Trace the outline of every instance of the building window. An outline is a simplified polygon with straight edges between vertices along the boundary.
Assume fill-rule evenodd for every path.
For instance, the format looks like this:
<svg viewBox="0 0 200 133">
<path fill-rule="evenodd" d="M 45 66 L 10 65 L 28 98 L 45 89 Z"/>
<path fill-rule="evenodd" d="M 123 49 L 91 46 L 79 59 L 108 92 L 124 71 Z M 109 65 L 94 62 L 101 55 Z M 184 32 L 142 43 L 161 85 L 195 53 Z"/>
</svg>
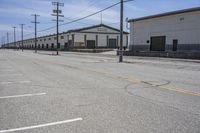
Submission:
<svg viewBox="0 0 200 133">
<path fill-rule="evenodd" d="M 58 39 L 56 38 L 58 37 L 54 37 L 54 40 Z"/>
<path fill-rule="evenodd" d="M 51 40 L 51 38 L 48 39 Z"/>
<path fill-rule="evenodd" d="M 59 37 L 62 39 L 64 39 L 64 36 Z"/>
</svg>

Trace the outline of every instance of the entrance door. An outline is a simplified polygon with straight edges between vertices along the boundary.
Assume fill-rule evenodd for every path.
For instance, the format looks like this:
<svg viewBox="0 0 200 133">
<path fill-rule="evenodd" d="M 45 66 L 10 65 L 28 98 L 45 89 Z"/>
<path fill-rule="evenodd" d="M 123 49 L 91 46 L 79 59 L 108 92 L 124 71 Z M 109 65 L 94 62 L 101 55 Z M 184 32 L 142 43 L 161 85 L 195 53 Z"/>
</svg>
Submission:
<svg viewBox="0 0 200 133">
<path fill-rule="evenodd" d="M 94 49 L 95 47 L 95 40 L 87 40 L 87 48 L 90 49 Z"/>
<path fill-rule="evenodd" d="M 109 39 L 109 48 L 117 48 L 117 43 L 116 39 Z"/>
<path fill-rule="evenodd" d="M 154 36 L 156 37 L 151 37 L 151 41 L 150 48 L 151 51 L 165 51 L 165 41 L 166 37 L 164 36 Z"/>
<path fill-rule="evenodd" d="M 60 49 L 60 43 L 57 44 L 57 49 Z"/>
<path fill-rule="evenodd" d="M 65 41 L 64 50 L 68 50 L 68 43 L 66 42 Z"/>
<path fill-rule="evenodd" d="M 54 49 L 54 43 L 51 44 L 51 49 Z"/>
<path fill-rule="evenodd" d="M 176 39 L 174 40 L 173 41 L 173 51 L 177 51 L 178 40 Z"/>
</svg>

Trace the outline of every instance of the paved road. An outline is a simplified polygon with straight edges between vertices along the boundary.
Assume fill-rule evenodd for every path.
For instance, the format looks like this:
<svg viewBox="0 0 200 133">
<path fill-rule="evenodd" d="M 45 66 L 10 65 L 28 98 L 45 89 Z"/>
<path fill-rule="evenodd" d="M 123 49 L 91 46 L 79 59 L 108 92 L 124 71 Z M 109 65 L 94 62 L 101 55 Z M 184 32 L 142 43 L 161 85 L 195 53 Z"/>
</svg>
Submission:
<svg viewBox="0 0 200 133">
<path fill-rule="evenodd" d="M 52 52 L 41 52 L 36 54 L 31 51 L 25 51 L 25 52 L 9 50 L 0 50 L 0 133 L 16 132 L 23 133 L 118 133 L 200 133 L 200 61 L 168 59 L 131 57 L 125 57 L 125 63 L 117 63 L 117 56 L 108 55 L 62 52 L 60 56 L 47 55 Z"/>
</svg>

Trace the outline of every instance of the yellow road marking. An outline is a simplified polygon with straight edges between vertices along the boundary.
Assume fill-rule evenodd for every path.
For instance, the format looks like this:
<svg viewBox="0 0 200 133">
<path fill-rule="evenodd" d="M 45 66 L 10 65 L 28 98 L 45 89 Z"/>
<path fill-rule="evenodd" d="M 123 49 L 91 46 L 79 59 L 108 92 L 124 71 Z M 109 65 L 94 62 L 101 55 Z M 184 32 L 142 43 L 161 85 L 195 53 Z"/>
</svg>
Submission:
<svg viewBox="0 0 200 133">
<path fill-rule="evenodd" d="M 117 78 L 125 80 L 135 84 L 139 84 L 143 82 L 142 81 L 138 79 L 131 77 L 125 77 L 110 73 L 105 71 L 105 69 L 102 73 L 102 71 L 98 71 L 90 69 L 87 69 L 75 67 L 78 68 L 80 70 L 84 71 L 88 73 L 96 73 L 100 74 L 105 75 L 108 77 L 114 78 L 117 79 Z M 195 96 L 200 96 L 200 93 L 191 91 L 189 90 L 184 89 L 173 86 L 172 86 L 166 85 L 168 86 L 159 86 L 158 88 L 169 90 L 181 93 L 183 93 Z M 58 65 L 66 65 L 64 64 L 58 63 L 47 61 L 45 61 L 51 64 Z M 75 66 L 71 66 L 72 69 Z M 66 66 L 68 66 L 67 64 Z"/>
<path fill-rule="evenodd" d="M 184 89 L 175 87 L 176 86 L 162 86 L 158 88 L 165 89 L 178 92 L 187 94 L 195 96 L 200 96 L 200 93 L 191 91 L 189 90 Z"/>
</svg>

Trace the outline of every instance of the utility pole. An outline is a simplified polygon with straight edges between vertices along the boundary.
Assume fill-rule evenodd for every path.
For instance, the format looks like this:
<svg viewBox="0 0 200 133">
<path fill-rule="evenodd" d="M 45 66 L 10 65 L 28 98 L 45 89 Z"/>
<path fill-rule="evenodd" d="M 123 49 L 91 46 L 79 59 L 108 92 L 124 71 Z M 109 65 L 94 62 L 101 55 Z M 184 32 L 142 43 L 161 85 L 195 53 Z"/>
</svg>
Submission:
<svg viewBox="0 0 200 133">
<path fill-rule="evenodd" d="M 9 44 L 9 33 L 7 31 L 7 44 Z"/>
<path fill-rule="evenodd" d="M 1 45 L 5 47 L 4 43 L 3 42 L 3 35 L 1 38 Z"/>
<path fill-rule="evenodd" d="M 22 46 L 21 44 L 22 51 L 23 53 L 23 26 L 26 24 L 20 24 L 21 26 L 21 31 L 22 41 L 21 39 Z"/>
<path fill-rule="evenodd" d="M 120 44 L 119 57 L 119 62 L 123 62 L 123 0 L 121 0 L 121 4 L 120 13 Z"/>
<path fill-rule="evenodd" d="M 35 14 L 31 15 L 35 17 L 33 18 L 36 19 L 32 22 L 30 22 L 35 24 L 35 53 L 37 53 L 37 24 L 40 22 L 37 22 L 37 17 L 40 15 Z"/>
<path fill-rule="evenodd" d="M 14 44 L 16 50 L 16 36 L 15 31 L 16 27 L 15 26 L 13 27 L 14 31 Z"/>
<path fill-rule="evenodd" d="M 59 22 L 62 22 L 64 20 L 59 20 L 59 17 L 64 17 L 64 15 L 61 15 L 62 11 L 60 10 L 59 9 L 60 6 L 64 6 L 64 3 L 55 2 L 51 2 L 53 3 L 51 4 L 56 6 L 56 10 L 53 10 L 54 15 L 53 13 L 52 16 L 56 16 L 56 20 L 52 20 L 55 21 L 56 21 L 57 33 L 57 38 L 56 36 L 57 44 L 57 49 L 56 52 L 57 50 L 57 54 L 58 56 L 58 51 L 60 47 L 59 42 Z"/>
</svg>

